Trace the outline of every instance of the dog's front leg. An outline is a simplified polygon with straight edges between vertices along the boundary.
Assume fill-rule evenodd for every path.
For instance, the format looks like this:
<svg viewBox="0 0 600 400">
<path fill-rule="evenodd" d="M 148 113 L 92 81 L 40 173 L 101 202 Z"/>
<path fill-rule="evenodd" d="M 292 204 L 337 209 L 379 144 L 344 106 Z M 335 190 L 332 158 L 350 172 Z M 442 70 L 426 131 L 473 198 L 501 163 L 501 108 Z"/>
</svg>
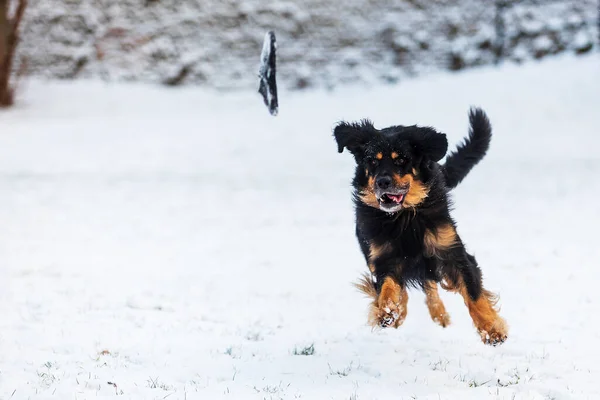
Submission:
<svg viewBox="0 0 600 400">
<path fill-rule="evenodd" d="M 408 295 L 405 285 L 398 281 L 397 277 L 400 276 L 400 268 L 397 259 L 393 257 L 391 250 L 391 246 L 388 242 L 380 245 L 371 242 L 369 249 L 368 260 L 374 286 L 376 289 L 376 295 L 370 309 L 369 316 L 369 324 L 374 327 L 391 327 L 398 328 L 404 321 L 407 314 L 407 307 Z"/>
<path fill-rule="evenodd" d="M 390 276 L 386 276 L 383 280 L 378 296 L 372 304 L 369 319 L 370 325 L 374 327 L 392 327 L 397 328 L 402 325 L 407 315 L 407 310 L 408 294 L 405 286 L 398 283 L 395 279 Z"/>
</svg>

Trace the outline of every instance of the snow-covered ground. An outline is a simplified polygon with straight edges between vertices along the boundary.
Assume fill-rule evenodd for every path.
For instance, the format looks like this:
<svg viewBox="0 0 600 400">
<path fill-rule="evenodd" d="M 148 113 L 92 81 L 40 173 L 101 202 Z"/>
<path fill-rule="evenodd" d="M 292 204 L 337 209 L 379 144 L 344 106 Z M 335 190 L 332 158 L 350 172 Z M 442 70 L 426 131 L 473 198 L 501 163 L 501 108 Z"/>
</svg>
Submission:
<svg viewBox="0 0 600 400">
<path fill-rule="evenodd" d="M 563 57 L 534 64 L 430 76 L 395 86 L 345 89 L 334 92 L 281 93 L 279 117 L 271 118 L 257 93 L 219 94 L 189 88 L 181 90 L 84 82 L 54 84 L 30 82 L 17 108 L 0 114 L 0 399 L 76 399 L 116 396 L 138 399 L 483 399 L 596 399 L 600 397 L 598 355 L 600 301 L 598 227 L 600 220 L 599 193 L 600 57 L 592 55 L 578 58 Z M 459 232 L 484 269 L 486 287 L 500 293 L 502 313 L 512 327 L 508 342 L 496 349 L 482 345 L 459 296 L 441 293 L 454 322 L 445 330 L 430 321 L 421 292 L 411 292 L 407 322 L 398 330 L 372 331 L 366 324 L 367 301 L 350 285 L 365 268 L 354 237 L 349 183 L 353 170 L 351 155 L 338 155 L 330 130 L 338 120 L 371 117 L 378 126 L 415 123 L 432 125 L 446 132 L 454 144 L 466 134 L 468 105 L 480 105 L 487 110 L 496 131 L 490 153 L 454 193 Z"/>
</svg>

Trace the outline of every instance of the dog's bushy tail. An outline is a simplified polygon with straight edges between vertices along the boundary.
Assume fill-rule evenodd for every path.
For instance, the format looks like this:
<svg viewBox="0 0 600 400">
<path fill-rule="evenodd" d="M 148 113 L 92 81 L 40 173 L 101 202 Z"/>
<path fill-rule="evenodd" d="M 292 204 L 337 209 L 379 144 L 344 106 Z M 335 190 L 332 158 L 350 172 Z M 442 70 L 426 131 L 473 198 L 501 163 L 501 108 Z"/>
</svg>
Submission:
<svg viewBox="0 0 600 400">
<path fill-rule="evenodd" d="M 358 282 L 354 283 L 354 286 L 368 297 L 374 299 L 372 300 L 377 300 L 377 291 L 374 283 L 369 274 L 365 273 L 361 277 Z"/>
<path fill-rule="evenodd" d="M 443 167 L 446 182 L 446 186 L 450 189 L 455 188 L 467 175 L 477 163 L 483 159 L 489 147 L 492 134 L 492 130 L 490 122 L 487 116 L 483 110 L 479 108 L 471 108 L 469 115 L 470 126 L 469 135 L 462 143 L 458 145 L 456 150 L 449 154 Z"/>
</svg>

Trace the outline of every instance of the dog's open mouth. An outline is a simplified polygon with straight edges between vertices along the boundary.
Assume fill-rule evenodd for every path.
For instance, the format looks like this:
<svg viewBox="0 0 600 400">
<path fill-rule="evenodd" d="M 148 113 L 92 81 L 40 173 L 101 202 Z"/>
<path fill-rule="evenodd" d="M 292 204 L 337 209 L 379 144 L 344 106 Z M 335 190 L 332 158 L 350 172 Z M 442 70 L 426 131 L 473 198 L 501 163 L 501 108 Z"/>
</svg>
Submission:
<svg viewBox="0 0 600 400">
<path fill-rule="evenodd" d="M 380 208 L 384 211 L 389 212 L 397 212 L 402 208 L 402 204 L 406 196 L 407 190 L 397 190 L 392 192 L 387 191 L 382 193 L 378 196 L 378 200 Z"/>
<path fill-rule="evenodd" d="M 394 194 L 388 193 L 384 193 L 379 200 L 381 204 L 392 205 L 397 204 L 401 204 L 404 199 L 404 193 Z"/>
</svg>

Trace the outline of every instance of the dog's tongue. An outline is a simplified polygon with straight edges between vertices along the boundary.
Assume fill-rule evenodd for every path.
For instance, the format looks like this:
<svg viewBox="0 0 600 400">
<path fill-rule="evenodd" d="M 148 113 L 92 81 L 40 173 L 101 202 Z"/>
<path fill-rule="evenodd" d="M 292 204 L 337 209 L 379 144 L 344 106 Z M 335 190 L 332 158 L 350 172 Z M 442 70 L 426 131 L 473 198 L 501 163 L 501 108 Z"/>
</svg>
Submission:
<svg viewBox="0 0 600 400">
<path fill-rule="evenodd" d="M 402 201 L 403 195 L 404 194 L 394 195 L 388 194 L 387 196 L 393 201 L 396 203 L 400 203 Z"/>
</svg>

